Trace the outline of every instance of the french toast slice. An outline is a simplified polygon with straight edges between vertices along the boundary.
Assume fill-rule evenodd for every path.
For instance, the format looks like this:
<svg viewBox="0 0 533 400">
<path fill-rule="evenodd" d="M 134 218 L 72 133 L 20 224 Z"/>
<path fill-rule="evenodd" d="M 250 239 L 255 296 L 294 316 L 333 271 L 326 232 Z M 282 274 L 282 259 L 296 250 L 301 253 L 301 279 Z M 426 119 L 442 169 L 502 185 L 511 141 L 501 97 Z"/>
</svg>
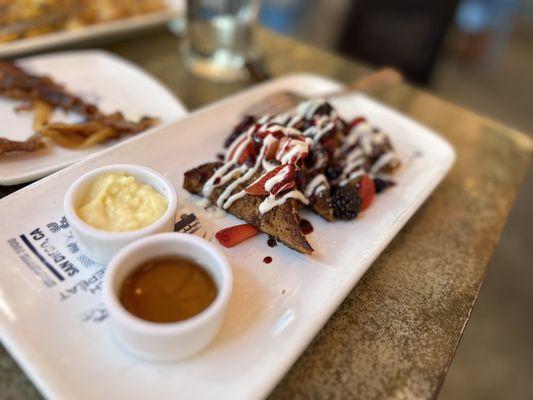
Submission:
<svg viewBox="0 0 533 400">
<path fill-rule="evenodd" d="M 329 222 L 334 221 L 333 207 L 331 201 L 330 188 L 321 192 L 317 195 L 313 195 L 309 200 L 310 200 L 309 208 L 317 214 Z"/>
<path fill-rule="evenodd" d="M 235 201 L 226 211 L 254 226 L 261 231 L 276 238 L 278 241 L 295 250 L 305 254 L 311 254 L 313 250 L 302 231 L 300 227 L 300 219 L 298 213 L 300 203 L 294 199 L 289 199 L 284 203 L 263 214 L 259 213 L 259 206 L 264 198 L 247 194 L 243 197 Z M 185 172 L 183 187 L 191 193 L 201 195 L 203 186 L 207 181 L 222 164 L 219 161 L 202 165 Z M 222 185 L 214 189 L 209 199 L 211 202 L 215 202 L 218 197 L 226 187 Z M 236 191 L 242 190 L 246 185 L 236 188 Z"/>
</svg>

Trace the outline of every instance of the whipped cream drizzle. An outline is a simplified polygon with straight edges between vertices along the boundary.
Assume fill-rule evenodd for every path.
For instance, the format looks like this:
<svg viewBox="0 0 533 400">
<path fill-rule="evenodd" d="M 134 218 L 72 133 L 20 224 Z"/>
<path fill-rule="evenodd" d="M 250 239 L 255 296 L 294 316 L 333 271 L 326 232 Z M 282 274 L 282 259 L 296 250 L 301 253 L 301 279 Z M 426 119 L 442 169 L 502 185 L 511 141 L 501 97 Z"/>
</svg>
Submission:
<svg viewBox="0 0 533 400">
<path fill-rule="evenodd" d="M 299 115 L 306 119 L 312 119 L 315 115 L 317 111 L 320 107 L 327 102 L 323 99 L 315 99 L 300 103 L 297 108 L 297 115 Z"/>
<path fill-rule="evenodd" d="M 392 162 L 396 160 L 396 156 L 393 152 L 389 151 L 381 155 L 378 160 L 374 163 L 370 170 L 370 174 L 373 175 L 377 174 L 381 169 L 388 165 Z"/>
<path fill-rule="evenodd" d="M 326 190 L 329 189 L 329 182 L 324 174 L 318 174 L 308 183 L 304 191 L 304 193 L 307 198 L 311 197 L 313 194 L 317 194 L 317 195 Z"/>
<path fill-rule="evenodd" d="M 264 214 L 276 207 L 280 205 L 285 203 L 289 198 L 293 198 L 298 200 L 305 205 L 309 204 L 309 200 L 298 190 L 293 190 L 288 192 L 279 198 L 271 194 L 259 205 L 259 210 L 261 214 Z"/>
<path fill-rule="evenodd" d="M 258 205 L 261 215 L 293 198 L 305 204 L 309 204 L 309 198 L 329 189 L 329 182 L 324 174 L 315 175 L 306 186 L 303 193 L 296 188 L 278 196 L 272 193 L 273 188 L 285 181 L 290 170 L 289 165 L 295 164 L 315 147 L 325 135 L 342 126 L 343 122 L 335 111 L 330 108 L 324 111 L 323 105 L 330 106 L 323 100 L 317 99 L 300 104 L 295 113 L 287 113 L 274 116 L 265 115 L 240 134 L 231 144 L 226 152 L 223 165 L 219 167 L 202 188 L 203 197 L 209 198 L 216 187 L 226 186 L 215 202 L 217 206 L 227 210 L 235 201 L 247 195 L 246 188 L 234 193 L 236 189 L 249 181 L 255 176 L 260 168 L 264 169 L 264 174 L 247 187 L 262 180 L 265 175 L 280 165 L 287 165 L 263 183 L 268 196 Z M 354 127 L 344 139 L 341 148 L 336 150 L 336 154 L 342 152 L 345 156 L 345 162 L 339 184 L 343 185 L 365 173 L 364 167 L 373 149 L 373 145 L 381 143 L 387 139 L 382 133 L 376 134 L 370 124 L 363 122 Z M 252 166 L 249 162 L 242 163 L 241 159 L 254 144 L 254 134 L 259 134 L 263 139 L 260 149 Z M 396 157 L 390 152 L 381 156 L 371 169 L 370 173 L 377 173 Z M 317 151 L 315 164 L 308 171 L 319 170 L 327 161 L 327 157 Z M 283 139 L 283 145 L 277 149 L 273 158 L 265 159 L 271 147 Z M 295 128 L 298 123 L 309 120 L 314 122 L 303 131 Z M 316 115 L 320 108 L 320 115 Z"/>
<path fill-rule="evenodd" d="M 389 150 L 380 155 L 376 161 L 371 163 L 370 158 L 376 146 L 381 146 L 387 142 L 387 136 L 382 132 L 374 128 L 366 121 L 362 120 L 353 127 L 345 138 L 339 150 L 336 155 L 344 154 L 344 159 L 343 170 L 339 180 L 339 185 L 343 186 L 367 173 L 372 177 L 379 173 L 383 169 L 389 165 L 394 165 L 399 162 L 394 152 Z M 368 166 L 371 169 L 367 170 Z"/>
<path fill-rule="evenodd" d="M 276 155 L 276 160 L 280 161 L 282 165 L 283 164 L 289 164 L 293 163 L 299 159 L 303 155 L 309 153 L 309 148 L 313 143 L 313 141 L 309 142 L 309 138 L 303 141 L 301 140 L 287 140 L 281 149 Z"/>
<path fill-rule="evenodd" d="M 257 171 L 261 163 L 265 156 L 266 149 L 272 144 L 278 140 L 271 135 L 265 136 L 265 138 L 259 154 L 252 168 L 248 168 L 248 170 L 241 176 L 237 179 L 232 182 L 222 193 L 219 197 L 216 202 L 217 206 L 226 209 L 231 206 L 233 202 L 242 197 L 247 193 L 243 190 L 242 190 L 236 194 L 231 195 L 235 188 L 241 184 L 246 182 L 252 178 Z M 246 170 L 246 165 L 244 164 L 240 168 L 245 167 Z"/>
<path fill-rule="evenodd" d="M 266 181 L 264 185 L 266 191 L 271 192 L 275 185 L 279 183 L 284 181 L 285 177 L 286 178 L 290 171 L 290 167 L 288 165 L 284 167 L 284 168 L 271 178 Z"/>
</svg>

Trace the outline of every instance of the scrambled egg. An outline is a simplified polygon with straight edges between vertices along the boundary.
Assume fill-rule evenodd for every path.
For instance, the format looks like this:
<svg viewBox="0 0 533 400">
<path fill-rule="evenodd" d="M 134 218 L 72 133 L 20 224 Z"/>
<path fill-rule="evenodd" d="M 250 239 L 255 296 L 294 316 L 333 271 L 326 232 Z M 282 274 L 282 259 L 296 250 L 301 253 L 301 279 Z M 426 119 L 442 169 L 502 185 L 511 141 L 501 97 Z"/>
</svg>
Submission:
<svg viewBox="0 0 533 400">
<path fill-rule="evenodd" d="M 79 217 L 88 224 L 96 228 L 108 231 L 127 231 L 139 229 L 152 224 L 164 214 L 168 207 L 168 202 L 166 198 L 155 190 L 152 186 L 138 182 L 135 178 L 124 174 L 110 174 L 101 174 L 90 186 L 88 190 L 81 200 L 77 210 Z"/>
</svg>

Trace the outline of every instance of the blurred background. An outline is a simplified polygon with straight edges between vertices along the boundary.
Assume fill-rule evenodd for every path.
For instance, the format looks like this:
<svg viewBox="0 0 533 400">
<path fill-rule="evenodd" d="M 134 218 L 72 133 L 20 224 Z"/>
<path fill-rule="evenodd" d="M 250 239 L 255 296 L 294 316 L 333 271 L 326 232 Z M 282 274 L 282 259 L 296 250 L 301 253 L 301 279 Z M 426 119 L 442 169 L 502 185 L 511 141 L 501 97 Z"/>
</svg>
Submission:
<svg viewBox="0 0 533 400">
<path fill-rule="evenodd" d="M 279 32 L 375 66 L 392 65 L 401 70 L 411 82 L 448 100 L 533 135 L 533 0 L 347 0 L 263 0 L 260 16 L 261 23 Z M 493 256 L 480 295 L 441 392 L 440 399 L 533 399 L 533 285 L 533 247 L 531 229 L 533 221 L 533 171 L 530 167 L 499 245 Z"/>
</svg>

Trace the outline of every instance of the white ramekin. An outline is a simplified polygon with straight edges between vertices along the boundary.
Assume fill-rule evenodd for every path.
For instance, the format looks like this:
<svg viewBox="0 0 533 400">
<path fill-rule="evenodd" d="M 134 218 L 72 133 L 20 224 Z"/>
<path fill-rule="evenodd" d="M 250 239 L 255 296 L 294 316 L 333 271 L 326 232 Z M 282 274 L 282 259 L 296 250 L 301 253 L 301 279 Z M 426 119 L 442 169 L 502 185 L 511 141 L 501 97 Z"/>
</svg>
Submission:
<svg viewBox="0 0 533 400">
<path fill-rule="evenodd" d="M 114 164 L 92 170 L 76 179 L 67 190 L 64 200 L 64 211 L 74 234 L 85 254 L 92 259 L 105 265 L 121 248 L 138 239 L 152 234 L 172 231 L 177 208 L 177 196 L 176 191 L 172 184 L 160 174 L 153 170 L 143 166 L 126 164 Z M 168 201 L 168 207 L 165 213 L 153 223 L 140 229 L 130 231 L 118 232 L 105 231 L 91 226 L 85 222 L 78 216 L 76 209 L 81 199 L 88 189 L 90 184 L 102 173 L 124 173 L 134 177 L 139 182 L 150 185 L 157 191 L 166 197 Z"/>
<path fill-rule="evenodd" d="M 107 268 L 103 286 L 103 299 L 109 313 L 112 330 L 116 338 L 129 351 L 141 358 L 153 361 L 171 361 L 186 358 L 202 350 L 213 340 L 220 328 L 226 312 L 232 289 L 232 271 L 226 257 L 211 243 L 194 235 L 179 233 L 164 233 L 141 239 L 125 247 L 114 256 Z M 132 270 L 152 258 L 170 255 L 183 256 L 195 261 L 206 269 L 214 280 L 217 287 L 217 295 L 213 303 L 200 313 L 189 319 L 173 323 L 157 323 L 144 320 L 135 316 L 125 309 L 119 301 L 118 294 L 123 281 Z"/>
</svg>

